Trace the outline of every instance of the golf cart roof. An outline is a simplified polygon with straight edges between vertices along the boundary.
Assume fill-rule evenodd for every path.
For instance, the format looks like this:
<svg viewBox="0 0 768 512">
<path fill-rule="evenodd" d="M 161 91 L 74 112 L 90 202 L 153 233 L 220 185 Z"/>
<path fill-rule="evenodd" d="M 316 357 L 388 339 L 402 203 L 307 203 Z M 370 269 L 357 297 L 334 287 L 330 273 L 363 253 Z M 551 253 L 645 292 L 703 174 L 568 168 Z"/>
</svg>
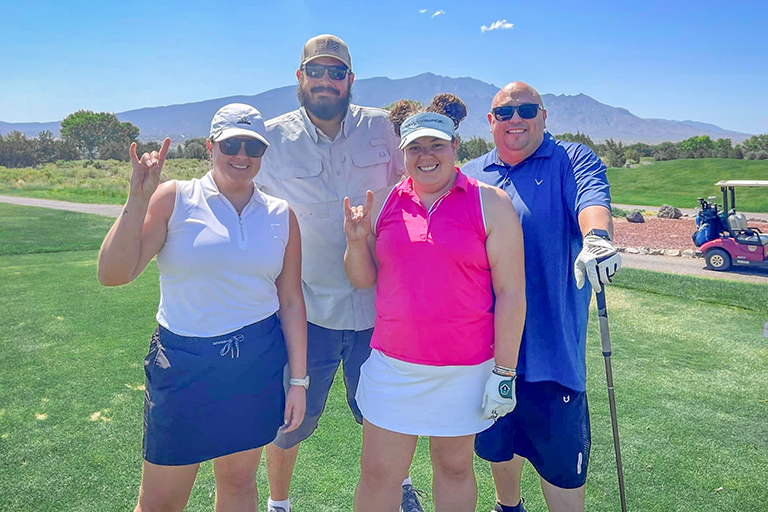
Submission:
<svg viewBox="0 0 768 512">
<path fill-rule="evenodd" d="M 723 187 L 768 187 L 768 181 L 764 180 L 723 180 L 716 183 L 715 185 L 722 188 Z"/>
</svg>

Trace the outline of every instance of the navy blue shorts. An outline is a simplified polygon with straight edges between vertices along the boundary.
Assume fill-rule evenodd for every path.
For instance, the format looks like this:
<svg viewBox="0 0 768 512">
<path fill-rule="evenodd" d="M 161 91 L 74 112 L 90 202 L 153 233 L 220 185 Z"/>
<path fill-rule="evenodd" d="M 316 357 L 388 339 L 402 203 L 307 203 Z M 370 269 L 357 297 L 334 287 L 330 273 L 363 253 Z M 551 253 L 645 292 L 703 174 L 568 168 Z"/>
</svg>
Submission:
<svg viewBox="0 0 768 512">
<path fill-rule="evenodd" d="M 576 392 L 555 382 L 539 382 L 527 383 L 521 375 L 516 382 L 517 404 L 513 412 L 497 420 L 493 426 L 477 435 L 475 441 L 475 451 L 479 457 L 492 462 L 507 462 L 517 455 L 528 459 L 544 480 L 559 488 L 578 488 L 585 484 L 591 443 L 588 407 L 585 392 Z"/>
<path fill-rule="evenodd" d="M 283 370 L 287 360 L 287 352 L 278 317 L 273 316 L 219 337 L 188 337 L 175 334 L 160 325 L 152 337 L 149 353 L 144 362 L 146 378 L 143 455 L 148 462 L 160 465 L 187 465 L 266 445 L 272 441 L 283 423 L 285 402 L 283 383 Z"/>
<path fill-rule="evenodd" d="M 289 432 L 280 431 L 273 444 L 284 450 L 293 447 L 310 436 L 317 427 L 325 406 L 331 386 L 340 364 L 343 363 L 343 373 L 347 402 L 356 421 L 362 425 L 362 415 L 355 399 L 362 364 L 368 359 L 371 351 L 370 345 L 373 329 L 360 331 L 327 329 L 308 322 L 307 341 L 307 373 L 310 378 L 310 386 L 306 394 L 306 412 L 303 422 L 296 430 Z M 288 374 L 286 373 L 285 384 L 288 385 Z"/>
</svg>

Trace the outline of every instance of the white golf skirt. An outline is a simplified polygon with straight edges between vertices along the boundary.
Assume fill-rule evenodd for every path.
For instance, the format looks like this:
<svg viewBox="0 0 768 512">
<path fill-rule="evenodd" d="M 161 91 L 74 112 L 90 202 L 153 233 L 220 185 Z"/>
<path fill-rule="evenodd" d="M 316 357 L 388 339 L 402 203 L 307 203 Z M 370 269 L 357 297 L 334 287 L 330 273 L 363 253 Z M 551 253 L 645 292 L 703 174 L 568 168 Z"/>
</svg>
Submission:
<svg viewBox="0 0 768 512">
<path fill-rule="evenodd" d="M 475 434 L 489 428 L 494 421 L 482 419 L 482 402 L 485 384 L 494 367 L 494 359 L 472 366 L 431 366 L 406 362 L 389 357 L 374 349 L 366 362 L 362 365 L 356 400 L 364 418 L 375 426 L 394 432 L 411 435 L 446 437 L 455 437 Z"/>
</svg>

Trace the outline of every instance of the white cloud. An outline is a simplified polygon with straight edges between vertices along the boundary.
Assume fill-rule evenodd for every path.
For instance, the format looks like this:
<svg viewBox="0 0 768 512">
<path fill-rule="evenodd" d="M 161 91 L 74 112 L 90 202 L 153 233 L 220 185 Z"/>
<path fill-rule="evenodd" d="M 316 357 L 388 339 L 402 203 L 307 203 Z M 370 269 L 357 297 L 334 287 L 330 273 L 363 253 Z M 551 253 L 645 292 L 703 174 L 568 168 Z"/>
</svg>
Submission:
<svg viewBox="0 0 768 512">
<path fill-rule="evenodd" d="M 480 27 L 481 33 L 485 33 L 485 32 L 499 29 L 504 30 L 513 28 L 513 23 L 507 23 L 506 19 L 503 20 L 498 20 L 489 26 L 483 25 Z"/>
<path fill-rule="evenodd" d="M 427 10 L 425 9 L 421 9 L 420 8 L 419 13 L 423 14 L 427 12 Z"/>
<path fill-rule="evenodd" d="M 436 11 L 431 17 L 433 18 L 440 15 L 444 15 L 445 13 L 445 11 L 441 9 L 441 10 Z"/>
</svg>

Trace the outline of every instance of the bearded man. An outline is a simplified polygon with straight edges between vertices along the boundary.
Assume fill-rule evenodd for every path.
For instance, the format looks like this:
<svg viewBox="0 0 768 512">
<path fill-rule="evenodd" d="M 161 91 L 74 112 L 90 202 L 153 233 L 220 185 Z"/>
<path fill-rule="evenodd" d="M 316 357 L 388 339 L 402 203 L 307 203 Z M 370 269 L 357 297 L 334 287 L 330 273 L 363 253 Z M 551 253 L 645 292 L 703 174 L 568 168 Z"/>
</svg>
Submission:
<svg viewBox="0 0 768 512">
<path fill-rule="evenodd" d="M 403 156 L 386 110 L 351 105 L 351 89 L 354 79 L 348 47 L 339 37 L 325 34 L 314 37 L 305 44 L 296 76 L 298 81 L 297 93 L 301 108 L 266 121 L 266 133 L 270 148 L 255 179 L 258 186 L 267 193 L 287 200 L 296 213 L 302 235 L 302 284 L 307 309 L 308 329 L 307 373 L 309 377 L 305 420 L 297 429 L 288 433 L 281 432 L 266 451 L 270 496 L 268 503 L 268 512 L 290 512 L 288 493 L 300 442 L 309 437 L 316 429 L 338 366 L 342 363 L 347 402 L 357 422 L 362 424 L 362 416 L 355 400 L 360 367 L 370 354 L 370 342 L 375 319 L 375 289 L 357 290 L 348 282 L 343 265 L 345 246 L 343 199 L 348 196 L 353 204 L 364 204 L 367 189 L 374 192 L 398 182 L 404 172 Z M 421 510 L 410 480 L 406 479 L 403 488 L 403 511 L 412 512 Z"/>
</svg>

